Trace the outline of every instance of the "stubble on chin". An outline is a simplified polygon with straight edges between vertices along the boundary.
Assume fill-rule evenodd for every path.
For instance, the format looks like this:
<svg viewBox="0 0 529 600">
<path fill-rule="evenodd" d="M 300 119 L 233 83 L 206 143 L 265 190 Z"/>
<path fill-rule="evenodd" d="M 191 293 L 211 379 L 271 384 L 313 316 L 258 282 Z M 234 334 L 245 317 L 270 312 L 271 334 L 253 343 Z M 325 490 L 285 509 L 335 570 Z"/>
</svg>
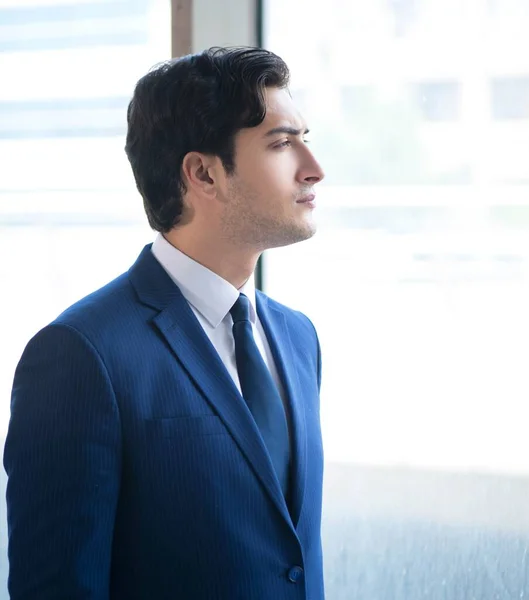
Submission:
<svg viewBox="0 0 529 600">
<path fill-rule="evenodd" d="M 242 186 L 234 185 L 230 191 L 230 199 L 222 216 L 221 223 L 223 237 L 232 244 L 262 252 L 268 249 L 286 246 L 305 241 L 313 237 L 317 231 L 317 227 L 312 215 L 307 215 L 301 220 L 298 215 L 280 214 L 282 215 L 261 213 L 254 209 L 260 205 L 259 198 L 251 194 L 250 190 L 242 190 Z"/>
</svg>

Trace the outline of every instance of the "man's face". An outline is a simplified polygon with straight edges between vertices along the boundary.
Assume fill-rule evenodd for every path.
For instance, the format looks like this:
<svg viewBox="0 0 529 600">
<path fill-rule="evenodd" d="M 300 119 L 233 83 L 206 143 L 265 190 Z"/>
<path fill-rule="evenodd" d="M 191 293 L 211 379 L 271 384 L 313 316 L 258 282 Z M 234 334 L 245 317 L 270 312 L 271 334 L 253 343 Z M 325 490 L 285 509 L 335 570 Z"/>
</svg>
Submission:
<svg viewBox="0 0 529 600">
<path fill-rule="evenodd" d="M 306 141 L 307 127 L 293 103 L 287 91 L 268 87 L 265 91 L 266 107 L 266 117 L 259 126 L 242 130 L 235 136 L 235 172 L 227 177 L 221 193 L 224 197 L 224 207 L 222 218 L 223 233 L 236 243 L 246 245 L 260 251 L 290 244 L 310 238 L 316 232 L 313 219 L 315 184 L 323 179 L 324 173 L 310 151 Z"/>
</svg>

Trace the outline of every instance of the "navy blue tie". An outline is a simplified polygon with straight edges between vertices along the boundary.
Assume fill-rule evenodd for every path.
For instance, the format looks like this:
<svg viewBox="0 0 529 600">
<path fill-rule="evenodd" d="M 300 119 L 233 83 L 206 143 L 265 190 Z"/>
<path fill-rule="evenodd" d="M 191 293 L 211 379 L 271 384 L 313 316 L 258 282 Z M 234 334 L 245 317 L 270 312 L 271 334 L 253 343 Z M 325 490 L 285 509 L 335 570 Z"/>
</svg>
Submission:
<svg viewBox="0 0 529 600">
<path fill-rule="evenodd" d="M 234 322 L 233 331 L 235 343 L 235 353 L 238 373 L 243 396 L 252 414 L 267 448 L 285 497 L 288 498 L 290 448 L 287 422 L 283 402 L 276 385 L 267 367 L 255 342 L 250 319 L 250 302 L 244 294 L 240 294 L 239 298 L 230 310 Z"/>
</svg>

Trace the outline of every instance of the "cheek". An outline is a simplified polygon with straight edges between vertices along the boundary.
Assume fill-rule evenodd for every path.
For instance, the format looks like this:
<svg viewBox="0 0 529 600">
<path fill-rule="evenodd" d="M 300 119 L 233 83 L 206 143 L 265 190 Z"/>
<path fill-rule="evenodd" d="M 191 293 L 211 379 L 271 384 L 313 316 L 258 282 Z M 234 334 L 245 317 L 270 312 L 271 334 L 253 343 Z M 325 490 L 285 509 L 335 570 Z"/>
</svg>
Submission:
<svg viewBox="0 0 529 600">
<path fill-rule="evenodd" d="M 242 185 L 251 195 L 256 196 L 265 204 L 278 204 L 293 196 L 296 186 L 296 174 L 297 162 L 292 152 L 276 152 L 278 153 L 255 154 L 240 161 L 238 171 L 239 180 Z"/>
<path fill-rule="evenodd" d="M 275 160 L 270 160 L 263 164 L 261 171 L 258 177 L 262 181 L 265 188 L 272 189 L 280 192 L 284 195 L 291 195 L 296 182 L 296 161 L 285 153 L 285 155 L 276 157 Z"/>
</svg>

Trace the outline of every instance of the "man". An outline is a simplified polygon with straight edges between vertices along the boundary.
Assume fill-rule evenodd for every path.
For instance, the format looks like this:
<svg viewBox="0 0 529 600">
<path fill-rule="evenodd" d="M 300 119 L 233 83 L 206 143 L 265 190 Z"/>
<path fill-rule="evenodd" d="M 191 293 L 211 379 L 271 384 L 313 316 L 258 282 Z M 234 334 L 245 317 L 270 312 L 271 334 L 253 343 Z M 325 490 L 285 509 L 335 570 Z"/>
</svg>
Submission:
<svg viewBox="0 0 529 600">
<path fill-rule="evenodd" d="M 287 92 L 289 72 L 282 60 L 261 48 L 215 49 L 162 64 L 139 80 L 129 107 L 126 150 L 151 226 L 160 233 L 153 244 L 146 247 L 129 271 L 68 309 L 30 341 L 18 365 L 13 386 L 11 418 L 3 462 L 8 473 L 9 589 L 13 600 L 136 600 L 320 600 L 324 599 L 320 529 L 323 460 L 319 418 L 320 356 L 317 335 L 309 319 L 255 291 L 252 276 L 261 252 L 313 236 L 314 187 L 324 176 L 306 143 L 307 127 Z"/>
</svg>

